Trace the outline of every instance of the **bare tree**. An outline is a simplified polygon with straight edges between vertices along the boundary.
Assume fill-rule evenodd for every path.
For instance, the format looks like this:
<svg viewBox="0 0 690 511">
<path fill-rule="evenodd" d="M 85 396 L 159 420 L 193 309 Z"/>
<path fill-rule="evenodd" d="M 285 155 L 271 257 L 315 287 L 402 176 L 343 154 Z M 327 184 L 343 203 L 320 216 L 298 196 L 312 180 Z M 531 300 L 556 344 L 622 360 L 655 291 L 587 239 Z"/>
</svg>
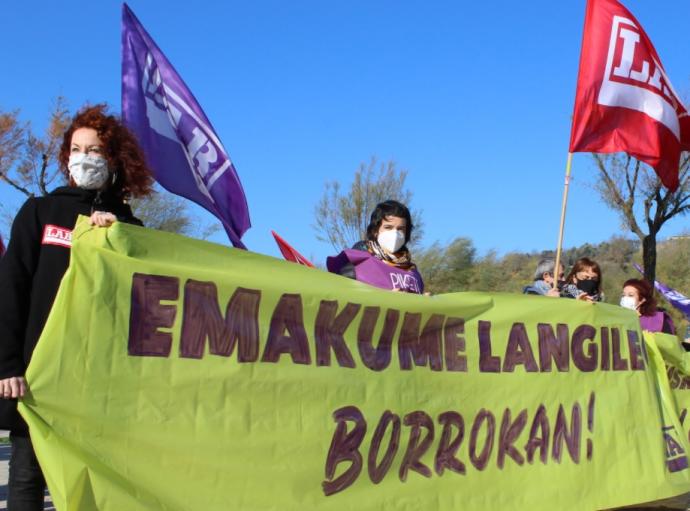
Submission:
<svg viewBox="0 0 690 511">
<path fill-rule="evenodd" d="M 57 160 L 64 133 L 69 125 L 71 119 L 65 98 L 57 96 L 51 110 L 47 129 L 43 135 L 39 137 L 32 131 L 30 123 L 20 121 L 20 110 L 6 112 L 0 111 L 0 180 L 27 197 L 47 195 L 52 185 L 64 184 L 65 180 L 57 164 Z M 131 201 L 135 215 L 139 216 L 147 227 L 203 238 L 207 238 L 219 229 L 219 224 L 201 224 L 189 213 L 185 200 L 164 191 L 156 191 L 148 197 Z M 10 224 L 15 213 L 0 205 L 0 222 Z"/>
<path fill-rule="evenodd" d="M 339 181 L 326 182 L 324 193 L 315 209 L 315 229 L 319 240 L 329 242 L 337 251 L 351 246 L 358 241 L 364 239 L 371 213 L 377 204 L 386 200 L 396 200 L 410 207 L 412 200 L 412 192 L 405 187 L 407 170 L 397 169 L 395 161 L 379 162 L 373 156 L 368 163 L 361 163 L 355 174 L 350 189 L 343 193 Z M 420 241 L 423 230 L 421 211 L 411 209 L 414 228 L 411 242 Z"/>
<path fill-rule="evenodd" d="M 141 220 L 147 228 L 166 231 L 202 239 L 206 239 L 220 230 L 220 223 L 205 224 L 200 222 L 189 213 L 187 200 L 163 190 L 155 190 L 149 197 L 132 199 L 130 202 L 134 215 Z"/>
<path fill-rule="evenodd" d="M 673 217 L 686 214 L 690 209 L 690 153 L 682 153 L 679 169 L 679 185 L 676 191 L 672 192 L 662 186 L 661 182 L 651 168 L 626 154 L 601 155 L 593 154 L 599 174 L 595 187 L 606 204 L 612 209 L 618 212 L 625 226 L 640 239 L 642 245 L 645 279 L 651 282 L 655 280 L 657 255 L 657 236 L 664 224 Z"/>
<path fill-rule="evenodd" d="M 58 96 L 54 102 L 47 129 L 42 136 L 38 136 L 33 132 L 29 123 L 20 122 L 19 111 L 0 112 L 0 179 L 15 189 L 28 197 L 47 194 L 49 186 L 56 180 L 63 179 L 56 165 L 58 153 L 64 131 L 68 125 L 70 118 L 64 97 Z"/>
</svg>

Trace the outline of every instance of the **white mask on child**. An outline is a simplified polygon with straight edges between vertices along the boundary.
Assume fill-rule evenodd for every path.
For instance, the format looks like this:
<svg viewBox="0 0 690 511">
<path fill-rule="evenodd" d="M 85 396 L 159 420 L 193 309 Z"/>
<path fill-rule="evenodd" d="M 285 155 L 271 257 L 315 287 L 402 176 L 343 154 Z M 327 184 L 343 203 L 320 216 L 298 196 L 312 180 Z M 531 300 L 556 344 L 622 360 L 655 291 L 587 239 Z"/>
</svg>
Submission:
<svg viewBox="0 0 690 511">
<path fill-rule="evenodd" d="M 377 240 L 380 246 L 388 252 L 391 253 L 395 253 L 404 245 L 405 241 L 405 235 L 402 231 L 394 230 L 390 230 L 384 231 L 377 236 Z"/>
</svg>

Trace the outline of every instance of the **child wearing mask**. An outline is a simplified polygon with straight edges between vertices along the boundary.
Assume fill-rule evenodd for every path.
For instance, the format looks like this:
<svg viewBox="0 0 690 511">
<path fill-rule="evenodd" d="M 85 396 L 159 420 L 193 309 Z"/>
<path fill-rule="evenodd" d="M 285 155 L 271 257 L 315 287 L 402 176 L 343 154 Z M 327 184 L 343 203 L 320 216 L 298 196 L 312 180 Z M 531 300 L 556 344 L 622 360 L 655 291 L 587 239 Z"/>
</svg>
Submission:
<svg viewBox="0 0 690 511">
<path fill-rule="evenodd" d="M 602 285 L 602 276 L 600 266 L 594 261 L 588 258 L 584 257 L 577 260 L 566 278 L 565 283 L 561 291 L 561 296 L 564 297 L 593 302 L 599 302 L 603 300 Z"/>
<path fill-rule="evenodd" d="M 378 204 L 372 213 L 366 233 L 366 239 L 355 244 L 352 249 L 346 249 L 338 255 L 327 258 L 327 267 L 330 272 L 337 273 L 380 288 L 398 291 L 421 294 L 425 291 L 421 276 L 412 261 L 407 245 L 410 239 L 413 226 L 409 209 L 398 201 L 390 200 Z"/>
</svg>

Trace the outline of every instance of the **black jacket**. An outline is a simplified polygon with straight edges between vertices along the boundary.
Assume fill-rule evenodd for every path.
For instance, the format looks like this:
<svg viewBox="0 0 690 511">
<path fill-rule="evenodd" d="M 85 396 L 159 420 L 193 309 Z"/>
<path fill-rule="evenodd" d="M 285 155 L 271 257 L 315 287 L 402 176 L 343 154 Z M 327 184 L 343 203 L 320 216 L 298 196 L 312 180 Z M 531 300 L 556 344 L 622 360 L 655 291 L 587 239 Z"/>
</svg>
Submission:
<svg viewBox="0 0 690 511">
<path fill-rule="evenodd" d="M 94 211 L 105 211 L 113 213 L 122 221 L 141 225 L 140 221 L 133 217 L 130 207 L 117 198 L 92 191 L 69 187 L 60 187 L 46 196 L 27 200 L 14 219 L 9 243 L 5 254 L 0 260 L 0 379 L 24 375 L 51 308 L 62 278 L 69 264 L 71 240 L 71 233 L 78 215 L 89 215 Z M 16 401 L 7 406 L 7 400 L 0 400 L 0 427 L 25 429 L 16 412 Z"/>
</svg>

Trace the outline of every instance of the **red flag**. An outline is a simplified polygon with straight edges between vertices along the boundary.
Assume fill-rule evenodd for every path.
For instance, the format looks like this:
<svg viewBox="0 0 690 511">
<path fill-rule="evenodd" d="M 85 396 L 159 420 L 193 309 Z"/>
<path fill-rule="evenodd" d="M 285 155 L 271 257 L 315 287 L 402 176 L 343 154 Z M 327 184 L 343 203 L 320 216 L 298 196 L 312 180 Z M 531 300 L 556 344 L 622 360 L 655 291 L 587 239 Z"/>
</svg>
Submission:
<svg viewBox="0 0 690 511">
<path fill-rule="evenodd" d="M 0 257 L 2 257 L 5 251 L 5 246 L 3 242 L 2 236 L 0 234 Z"/>
<path fill-rule="evenodd" d="M 675 93 L 651 42 L 634 16 L 616 0 L 588 0 L 587 5 L 569 152 L 590 152 L 609 153 L 623 151 L 653 167 L 664 185 L 672 191 L 677 188 L 680 150 L 690 150 L 690 119 L 687 111 Z"/>
<path fill-rule="evenodd" d="M 283 256 L 286 260 L 300 264 L 309 267 L 315 267 L 312 263 L 292 247 L 274 231 L 270 231 L 274 237 Z"/>
</svg>

